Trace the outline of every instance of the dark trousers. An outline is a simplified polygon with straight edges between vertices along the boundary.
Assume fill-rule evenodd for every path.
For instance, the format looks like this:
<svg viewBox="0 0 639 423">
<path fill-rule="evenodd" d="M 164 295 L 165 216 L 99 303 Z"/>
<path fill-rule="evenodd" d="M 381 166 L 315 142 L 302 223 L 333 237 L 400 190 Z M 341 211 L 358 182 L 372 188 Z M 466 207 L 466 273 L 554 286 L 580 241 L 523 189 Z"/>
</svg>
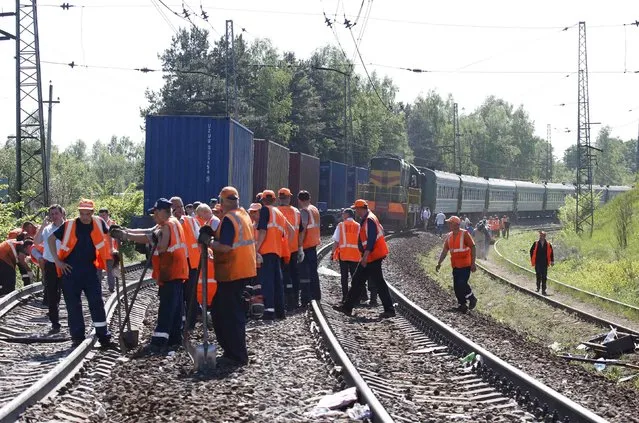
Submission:
<svg viewBox="0 0 639 423">
<path fill-rule="evenodd" d="M 504 236 L 507 240 L 509 237 L 510 222 L 508 222 L 504 224 Z"/>
<path fill-rule="evenodd" d="M 452 275 L 453 273 L 453 285 L 455 294 L 459 305 L 466 305 L 466 303 L 473 295 L 472 290 L 468 282 L 470 277 L 471 271 L 471 267 L 465 267 L 463 268 L 453 268 Z"/>
<path fill-rule="evenodd" d="M 259 275 L 259 279 L 261 286 L 261 290 L 264 302 L 264 316 L 268 318 L 274 315 L 281 317 L 285 315 L 284 288 L 282 280 L 281 261 L 280 257 L 276 254 L 269 253 L 263 255 L 263 262 L 260 269 Z"/>
<path fill-rule="evenodd" d="M 289 264 L 282 263 L 282 269 L 283 281 L 286 297 L 286 303 L 287 309 L 292 310 L 299 306 L 300 286 L 300 282 L 297 259 L 298 255 L 297 250 L 291 254 Z"/>
<path fill-rule="evenodd" d="M 316 248 L 312 247 L 304 250 L 305 257 L 299 268 L 301 302 L 303 307 L 313 300 L 319 301 L 321 298 L 321 294 L 318 271 L 317 270 L 318 262 Z"/>
<path fill-rule="evenodd" d="M 349 261 L 345 261 L 339 260 L 341 279 L 342 296 L 342 300 L 345 301 L 349 288 L 348 286 L 349 276 L 352 278 L 357 268 L 358 262 Z"/>
<path fill-rule="evenodd" d="M 246 322 L 243 293 L 246 285 L 252 285 L 254 281 L 250 278 L 233 281 L 218 281 L 218 289 L 214 298 L 211 313 L 213 325 L 217 340 L 220 346 L 224 351 L 223 356 L 244 364 L 248 364 L 248 357 L 245 332 Z"/>
<path fill-rule="evenodd" d="M 159 346 L 170 345 L 177 345 L 181 344 L 182 338 L 182 317 L 184 308 L 183 293 L 184 280 L 173 280 L 164 283 L 158 290 L 160 301 L 158 311 L 158 317 L 155 329 L 152 335 L 151 344 Z"/>
<path fill-rule="evenodd" d="M 0 296 L 8 294 L 15 290 L 16 280 L 16 272 L 15 267 L 11 266 L 4 261 L 0 259 Z"/>
<path fill-rule="evenodd" d="M 365 288 L 365 284 L 367 280 L 375 286 L 382 303 L 385 311 L 393 312 L 394 308 L 387 284 L 384 278 L 382 270 L 382 264 L 383 258 L 369 263 L 365 267 L 360 264 L 353 276 L 351 289 L 348 292 L 343 308 L 348 311 L 352 311 L 353 307 L 358 303 Z"/>
<path fill-rule="evenodd" d="M 53 326 L 59 326 L 59 305 L 61 297 L 62 279 L 58 276 L 55 264 L 53 262 L 45 261 L 43 282 L 45 286 L 46 293 L 49 313 L 49 318 Z"/>
<path fill-rule="evenodd" d="M 539 290 L 541 286 L 542 292 L 546 292 L 547 286 L 547 274 L 548 266 L 546 265 L 536 265 L 535 267 L 536 279 L 536 289 Z"/>
<path fill-rule="evenodd" d="M 197 299 L 196 292 L 198 280 L 198 268 L 194 269 L 189 269 L 189 277 L 183 288 L 183 294 L 185 307 L 184 320 L 188 329 L 191 330 L 195 327 L 195 323 L 197 318 L 197 314 L 199 309 Z"/>
<path fill-rule="evenodd" d="M 81 299 L 82 291 L 86 295 L 90 313 L 98 338 L 101 340 L 110 339 L 110 334 L 108 331 L 100 281 L 98 281 L 96 268 L 92 265 L 82 269 L 75 265 L 70 274 L 62 275 L 62 286 L 68 317 L 68 323 L 70 335 L 73 340 L 81 340 L 85 338 L 85 325 Z"/>
</svg>

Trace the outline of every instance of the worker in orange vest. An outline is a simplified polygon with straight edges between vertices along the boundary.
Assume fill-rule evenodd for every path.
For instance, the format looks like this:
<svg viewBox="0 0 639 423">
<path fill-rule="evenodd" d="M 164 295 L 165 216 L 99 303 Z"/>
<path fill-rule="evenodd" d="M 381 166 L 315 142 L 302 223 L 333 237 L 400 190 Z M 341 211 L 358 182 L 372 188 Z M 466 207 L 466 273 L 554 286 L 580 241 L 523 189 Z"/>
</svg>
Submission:
<svg viewBox="0 0 639 423">
<path fill-rule="evenodd" d="M 33 239 L 27 238 L 24 240 L 19 241 L 12 239 L 8 239 L 0 244 L 0 296 L 8 294 L 15 290 L 16 280 L 16 266 L 20 267 L 21 273 L 26 273 L 30 271 L 26 262 L 26 257 L 30 254 L 33 244 Z"/>
<path fill-rule="evenodd" d="M 264 312 L 263 319 L 270 320 L 277 318 L 285 318 L 284 286 L 282 281 L 281 260 L 283 256 L 282 245 L 284 239 L 288 239 L 288 223 L 285 217 L 274 204 L 276 200 L 273 190 L 264 190 L 262 194 L 262 206 L 257 225 L 258 236 L 256 247 L 259 257 L 261 256 L 262 264 L 259 274 L 259 279 L 264 300 Z"/>
<path fill-rule="evenodd" d="M 319 211 L 315 206 L 311 204 L 311 197 L 308 191 L 303 190 L 298 193 L 298 201 L 301 217 L 301 223 L 297 255 L 298 263 L 302 263 L 299 267 L 301 304 L 303 308 L 313 299 L 319 301 L 321 298 L 321 293 L 317 268 L 318 264 L 316 248 L 320 245 L 321 241 L 320 236 L 320 226 L 321 224 Z"/>
<path fill-rule="evenodd" d="M 264 312 L 264 299 L 262 294 L 261 285 L 259 282 L 260 271 L 262 264 L 262 259 L 259 255 L 259 261 L 256 261 L 257 278 L 253 282 L 246 285 L 247 292 L 250 295 L 248 315 L 256 319 L 262 319 Z M 248 211 L 253 227 L 255 243 L 258 239 L 258 233 L 257 226 L 260 215 L 260 211 L 263 207 L 261 203 L 251 203 L 249 207 Z"/>
<path fill-rule="evenodd" d="M 384 235 L 384 230 L 377 217 L 368 208 L 368 203 L 362 199 L 357 199 L 352 207 L 361 221 L 358 240 L 358 248 L 362 255 L 356 270 L 352 278 L 352 286 L 348 292 L 345 303 L 340 306 L 334 306 L 335 309 L 350 316 L 354 307 L 359 301 L 367 280 L 374 285 L 385 310 L 380 314 L 381 318 L 395 317 L 395 311 L 388 287 L 383 275 L 382 262 L 389 252 Z"/>
<path fill-rule="evenodd" d="M 164 198 L 159 198 L 148 212 L 152 215 L 156 226 L 148 229 L 137 229 L 133 230 L 114 226 L 109 230 L 113 237 L 123 241 L 127 240 L 145 244 L 150 241 L 156 246 L 152 259 L 153 270 L 152 275 L 159 287 L 159 303 L 157 323 L 150 342 L 141 352 L 154 354 L 165 353 L 170 347 L 179 347 L 182 343 L 182 329 L 184 305 L 183 287 L 189 276 L 189 264 L 187 258 L 188 254 L 183 227 L 177 219 L 171 215 L 172 202 Z"/>
<path fill-rule="evenodd" d="M 299 267 L 298 263 L 299 235 L 303 228 L 301 220 L 301 212 L 295 207 L 290 205 L 292 197 L 291 191 L 287 188 L 283 187 L 278 192 L 279 204 L 278 208 L 284 215 L 291 226 L 292 236 L 289 240 L 288 245 L 290 253 L 288 263 L 283 266 L 283 279 L 285 290 L 287 310 L 291 311 L 299 308 L 300 288 Z"/>
<path fill-rule="evenodd" d="M 20 228 L 16 228 L 12 230 L 8 233 L 7 239 L 17 239 L 20 234 L 25 234 L 23 239 L 27 237 L 34 238 L 38 228 L 30 221 L 24 221 Z"/>
<path fill-rule="evenodd" d="M 349 288 L 348 283 L 350 274 L 351 280 L 361 259 L 361 254 L 358 247 L 358 240 L 360 229 L 360 225 L 354 219 L 354 211 L 350 208 L 345 208 L 342 213 L 342 221 L 338 223 L 332 238 L 333 240 L 333 258 L 339 262 L 341 278 L 342 298 L 342 304 L 346 302 L 346 298 Z"/>
<path fill-rule="evenodd" d="M 461 219 L 457 216 L 452 216 L 445 221 L 448 222 L 451 230 L 445 238 L 444 244 L 436 268 L 437 273 L 440 270 L 441 264 L 450 250 L 454 289 L 458 304 L 458 310 L 465 313 L 469 308 L 474 309 L 477 303 L 477 299 L 473 293 L 468 281 L 471 273 L 476 271 L 475 262 L 476 258 L 475 243 L 471 236 L 466 230 L 460 229 L 460 225 Z"/>
<path fill-rule="evenodd" d="M 552 245 L 546 240 L 546 231 L 539 231 L 539 237 L 538 241 L 534 242 L 530 249 L 531 265 L 535 267 L 536 281 L 536 291 L 539 292 L 541 286 L 542 295 L 547 296 L 547 272 L 549 266 L 554 266 L 554 253 Z"/>
<path fill-rule="evenodd" d="M 85 338 L 85 326 L 81 300 L 81 293 L 85 294 L 97 336 L 102 346 L 107 348 L 110 344 L 110 334 L 107 327 L 101 284 L 97 276 L 97 269 L 106 270 L 106 259 L 111 259 L 104 235 L 108 232 L 105 221 L 94 215 L 95 206 L 92 200 L 82 199 L 78 205 L 79 217 L 75 219 L 67 220 L 49 236 L 47 240 L 48 246 L 53 255 L 58 273 L 62 280 L 62 288 L 67 310 L 69 329 L 73 345 L 78 346 Z M 61 241 L 59 249 L 56 243 L 56 239 Z"/>
<path fill-rule="evenodd" d="M 115 278 L 113 272 L 113 266 L 114 260 L 110 258 L 106 260 L 106 264 L 107 282 L 109 291 L 113 293 L 115 289 Z M 119 251 L 119 244 L 117 240 L 113 239 L 110 235 L 106 234 L 105 239 L 106 245 L 109 251 L 109 257 L 111 257 L 113 251 Z M 112 225 L 117 225 L 116 222 L 111 219 L 109 211 L 107 208 L 101 208 L 98 213 L 100 218 L 104 220 L 108 229 Z M 102 270 L 98 269 L 98 280 L 102 281 L 103 274 Z"/>
<path fill-rule="evenodd" d="M 252 285 L 256 275 L 256 253 L 254 236 L 251 219 L 246 211 L 239 206 L 239 193 L 234 187 L 228 186 L 223 188 L 219 195 L 223 216 L 219 227 L 215 234 L 215 240 L 209 244 L 214 251 L 216 278 L 218 282 L 218 289 L 213 301 L 212 318 L 217 340 L 224 351 L 222 357 L 217 360 L 218 364 L 223 365 L 227 364 L 232 366 L 248 364 L 248 353 L 246 347 L 246 320 L 245 303 L 243 294 L 247 285 Z M 205 238 L 199 242 L 210 243 Z"/>
</svg>

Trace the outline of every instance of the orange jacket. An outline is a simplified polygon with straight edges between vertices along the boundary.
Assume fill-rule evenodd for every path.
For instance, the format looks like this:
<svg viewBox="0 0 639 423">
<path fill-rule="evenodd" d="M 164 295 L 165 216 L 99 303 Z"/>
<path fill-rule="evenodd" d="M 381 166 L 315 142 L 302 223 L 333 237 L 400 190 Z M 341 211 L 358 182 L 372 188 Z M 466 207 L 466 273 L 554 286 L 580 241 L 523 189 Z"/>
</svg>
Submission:
<svg viewBox="0 0 639 423">
<path fill-rule="evenodd" d="M 360 225 L 352 219 L 349 219 L 338 224 L 340 242 L 339 240 L 338 252 L 339 250 L 338 256 L 341 261 L 359 262 L 361 259 L 361 254 L 358 247 L 358 238 L 360 230 Z"/>
<path fill-rule="evenodd" d="M 227 211 L 223 218 L 228 218 L 234 228 L 234 237 L 233 244 L 230 251 L 226 253 L 218 252 L 214 253 L 216 277 L 220 283 L 255 277 L 257 273 L 256 270 L 256 256 L 254 234 L 251 220 L 249 214 L 242 208 Z M 220 223 L 217 232 L 217 238 L 219 238 L 222 226 Z"/>
<path fill-rule="evenodd" d="M 384 237 L 384 231 L 376 216 L 370 211 L 369 211 L 367 216 L 360 226 L 360 238 L 364 252 L 368 243 L 367 225 L 367 220 L 373 221 L 377 227 L 377 238 L 374 242 L 373 250 L 368 254 L 367 263 L 368 263 L 385 258 L 388 254 L 389 250 Z"/>
<path fill-rule="evenodd" d="M 547 246 L 546 251 L 547 265 L 551 265 L 550 264 L 553 260 L 552 261 L 553 255 L 553 249 L 551 245 L 547 240 L 546 242 Z M 534 267 L 536 264 L 537 251 L 539 243 L 537 240 L 534 244 L 532 253 L 531 258 L 531 265 Z"/>
<path fill-rule="evenodd" d="M 102 229 L 103 221 L 100 217 L 93 216 L 92 221 L 93 227 L 90 235 L 93 243 L 96 249 L 96 255 L 93 263 L 96 268 L 106 270 L 106 261 L 112 258 L 109 247 L 106 242 L 105 235 Z M 77 242 L 76 232 L 75 219 L 71 219 L 64 222 L 65 230 L 61 244 L 58 250 L 58 256 L 63 262 L 71 254 Z M 60 277 L 62 274 L 61 270 L 57 269 Z"/>
<path fill-rule="evenodd" d="M 275 254 L 280 257 L 283 257 L 282 247 L 284 238 L 288 243 L 287 234 L 288 236 L 287 225 L 287 221 L 284 215 L 275 206 L 262 206 L 268 208 L 269 212 L 269 221 L 267 225 L 266 236 L 260 247 L 258 252 L 262 255 L 269 254 Z"/>
<path fill-rule="evenodd" d="M 472 263 L 472 253 L 471 248 L 474 246 L 474 242 L 471 236 L 466 230 L 460 229 L 456 235 L 452 232 L 449 233 L 446 241 L 451 255 L 451 266 L 454 268 L 461 268 L 470 267 Z"/>
<path fill-rule="evenodd" d="M 197 269 L 200 261 L 200 248 L 197 241 L 199 234 L 200 226 L 197 219 L 193 218 L 194 217 L 183 215 L 180 220 L 184 233 L 184 241 L 187 248 L 189 264 L 191 269 Z"/>
<path fill-rule="evenodd" d="M 162 225 L 168 225 L 170 234 L 169 246 L 165 252 L 160 253 L 156 250 L 152 259 L 153 269 L 152 276 L 160 287 L 165 282 L 178 280 L 183 282 L 188 279 L 189 269 L 187 259 L 187 249 L 184 243 L 184 233 L 181 225 L 176 218 L 171 217 Z"/>
<path fill-rule="evenodd" d="M 286 206 L 279 206 L 278 208 L 293 227 L 295 232 L 293 239 L 289 241 L 289 248 L 290 252 L 297 252 L 298 248 L 299 240 L 299 228 L 301 219 L 301 215 L 299 210 L 295 207 L 288 205 Z"/>
<path fill-rule="evenodd" d="M 309 205 L 307 209 L 308 215 L 308 221 L 306 226 L 304 229 L 306 232 L 303 242 L 303 249 L 307 249 L 315 247 L 321 243 L 320 234 L 320 215 L 318 210 L 314 205 Z"/>
<path fill-rule="evenodd" d="M 8 239 L 0 244 L 0 259 L 12 267 L 16 267 L 18 260 L 18 254 L 16 248 L 17 245 L 21 245 L 24 243 L 21 241 L 16 241 L 12 239 Z"/>
</svg>

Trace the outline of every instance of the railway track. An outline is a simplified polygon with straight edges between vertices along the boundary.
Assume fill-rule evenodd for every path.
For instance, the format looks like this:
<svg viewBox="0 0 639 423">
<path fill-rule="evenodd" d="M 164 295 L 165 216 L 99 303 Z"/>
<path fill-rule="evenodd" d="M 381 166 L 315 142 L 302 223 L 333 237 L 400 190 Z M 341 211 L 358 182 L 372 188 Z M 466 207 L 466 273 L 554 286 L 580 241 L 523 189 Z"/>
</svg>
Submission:
<svg viewBox="0 0 639 423">
<path fill-rule="evenodd" d="M 320 304 L 313 302 L 314 317 L 334 360 L 342 366 L 344 378 L 357 387 L 360 400 L 370 406 L 374 422 L 440 421 L 452 419 L 506 421 L 604 422 L 604 419 L 534 379 L 473 342 L 422 309 L 389 284 L 396 305 L 397 317 L 380 320 L 371 309 L 358 309 L 357 316 L 352 319 L 330 309 L 330 300 L 337 302 L 340 279 L 324 275 L 322 290 L 328 298 Z M 326 246 L 319 253 L 321 263 L 331 248 Z M 459 359 L 468 356 L 474 354 L 473 364 L 464 363 Z"/>
<path fill-rule="evenodd" d="M 635 327 L 629 327 L 621 323 L 608 318 L 604 318 L 561 301 L 541 295 L 535 291 L 515 282 L 496 273 L 484 265 L 478 263 L 478 267 L 495 279 L 505 283 L 522 292 L 540 299 L 558 308 L 568 311 L 577 315 L 587 321 L 602 325 L 606 327 L 613 326 L 624 332 L 639 335 L 639 330 Z M 568 293 L 576 297 L 599 304 L 606 308 L 619 313 L 639 318 L 639 307 L 628 304 L 594 293 L 578 288 L 552 278 L 548 278 L 549 284 L 554 284 L 556 288 Z M 508 264 L 533 275 L 535 272 L 510 260 L 501 254 L 498 249 L 499 241 L 492 246 L 496 254 Z"/>
<path fill-rule="evenodd" d="M 84 366 L 86 359 L 90 356 L 97 339 L 94 335 L 94 330 L 77 348 L 72 348 L 70 337 L 60 334 L 48 335 L 49 321 L 45 314 L 47 310 L 41 304 L 42 284 L 37 284 L 15 292 L 3 298 L 0 302 L 0 323 L 2 340 L 0 340 L 0 383 L 3 387 L 0 397 L 0 421 L 15 421 L 27 407 L 52 394 L 77 374 Z M 108 320 L 114 340 L 118 338 L 118 332 L 112 318 L 116 309 L 117 300 L 115 294 L 109 294 L 108 290 L 103 284 L 103 295 Z M 143 268 L 141 264 L 127 266 L 127 278 L 139 279 Z M 141 323 L 140 310 L 147 301 L 138 301 L 131 316 Z M 85 321 L 91 322 L 86 302 L 84 302 Z M 60 314 L 61 319 L 66 318 L 65 306 L 61 303 Z M 152 281 L 148 278 L 142 282 L 144 288 L 152 285 Z M 126 285 L 133 290 L 138 284 L 138 280 Z M 141 294 L 149 290 L 142 289 Z"/>
</svg>

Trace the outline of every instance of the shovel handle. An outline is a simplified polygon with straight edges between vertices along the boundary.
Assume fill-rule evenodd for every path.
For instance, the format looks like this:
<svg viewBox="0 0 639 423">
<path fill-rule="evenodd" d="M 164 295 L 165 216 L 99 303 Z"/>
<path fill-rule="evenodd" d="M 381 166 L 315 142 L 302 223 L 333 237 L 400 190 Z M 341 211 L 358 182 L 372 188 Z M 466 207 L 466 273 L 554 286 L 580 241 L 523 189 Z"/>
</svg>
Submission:
<svg viewBox="0 0 639 423">
<path fill-rule="evenodd" d="M 142 273 L 139 279 L 138 285 L 137 285 L 132 297 L 131 303 L 126 311 L 125 319 L 123 324 L 120 328 L 121 334 L 124 330 L 124 327 L 127 326 L 130 328 L 130 314 L 140 289 L 141 289 L 142 283 L 146 275 L 147 271 L 151 265 L 153 256 L 156 250 L 157 246 L 155 243 L 152 248 L 151 253 L 146 263 Z"/>
<path fill-rule="evenodd" d="M 202 302 L 203 340 L 204 349 L 205 353 L 205 358 L 207 353 L 208 345 L 208 336 L 207 313 L 208 297 L 207 293 L 208 283 L 208 249 L 206 245 L 201 244 L 201 256 L 200 260 L 202 272 L 202 276 L 201 280 L 202 286 Z M 197 281 L 200 283 L 200 280 Z"/>
<path fill-rule="evenodd" d="M 120 254 L 120 263 L 119 261 L 121 277 L 123 286 L 124 304 L 125 312 L 125 316 L 129 316 L 129 311 L 128 298 L 126 282 L 125 274 L 125 270 L 124 259 L 123 254 Z M 131 331 L 130 321 L 128 321 L 127 330 Z M 124 324 L 123 326 L 119 321 L 119 326 L 124 329 Z M 126 317 L 125 320 L 126 322 Z"/>
</svg>

